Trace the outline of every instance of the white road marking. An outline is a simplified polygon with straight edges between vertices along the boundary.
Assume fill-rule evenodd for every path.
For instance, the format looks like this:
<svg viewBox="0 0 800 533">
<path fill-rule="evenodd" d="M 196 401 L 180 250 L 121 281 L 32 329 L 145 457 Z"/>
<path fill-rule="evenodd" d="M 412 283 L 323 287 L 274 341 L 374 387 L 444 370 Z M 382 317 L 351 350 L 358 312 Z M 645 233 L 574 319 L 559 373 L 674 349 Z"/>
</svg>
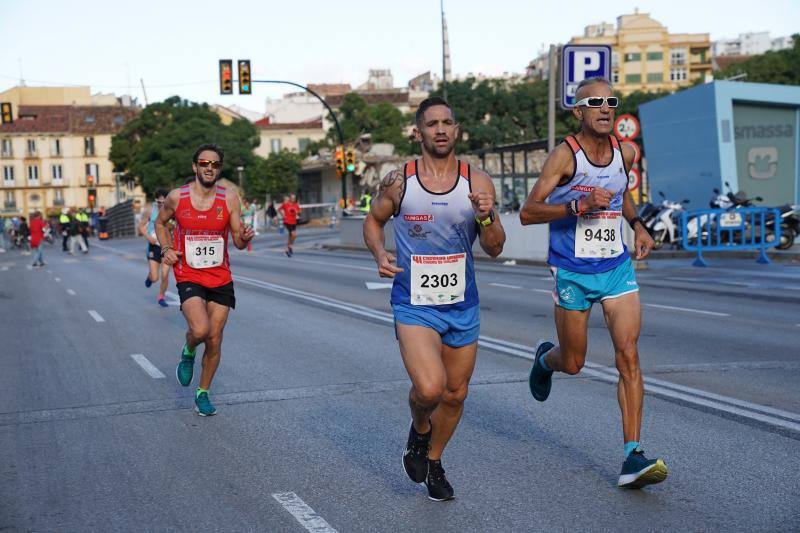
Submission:
<svg viewBox="0 0 800 533">
<path fill-rule="evenodd" d="M 8 271 L 9 269 L 9 267 L 7 266 L 3 266 L 0 270 L 4 271 Z"/>
<path fill-rule="evenodd" d="M 712 410 L 736 415 L 740 417 L 791 430 L 800 433 L 800 415 L 741 400 L 671 383 L 666 381 L 644 377 L 645 390 L 657 395 L 682 401 L 691 405 L 704 407 Z M 337 309 L 390 324 L 394 322 L 392 314 L 320 295 L 241 276 L 233 276 L 234 280 L 298 298 L 331 308 Z M 503 353 L 527 359 L 533 361 L 534 347 L 481 335 L 478 340 L 479 345 Z M 616 370 L 593 363 L 587 362 L 582 372 L 612 384 L 617 384 L 618 378 Z"/>
<path fill-rule="evenodd" d="M 553 295 L 553 290 L 541 289 L 531 289 L 532 291 L 542 293 Z"/>
<path fill-rule="evenodd" d="M 71 295 L 74 296 L 76 295 L 76 293 L 75 291 L 71 289 L 67 289 L 67 291 L 66 292 Z"/>
<path fill-rule="evenodd" d="M 80 261 L 77 259 L 68 258 L 62 260 L 63 263 L 72 264 L 77 263 Z"/>
<path fill-rule="evenodd" d="M 131 354 L 131 356 L 142 369 L 149 375 L 153 378 L 157 379 L 161 378 L 165 378 L 165 375 L 156 367 L 142 354 Z"/>
<path fill-rule="evenodd" d="M 33 268 L 33 266 L 32 265 L 28 265 L 26 266 L 27 270 L 32 270 Z"/>
<path fill-rule="evenodd" d="M 57 282 L 61 282 L 61 278 L 57 277 L 56 277 L 53 279 Z"/>
<path fill-rule="evenodd" d="M 732 315 L 729 314 L 710 311 L 700 310 L 688 308 L 672 306 L 657 304 L 647 303 L 642 304 L 649 307 L 664 309 L 696 313 L 709 315 L 712 316 L 729 317 Z"/>
<path fill-rule="evenodd" d="M 347 269 L 363 270 L 373 272 L 377 272 L 377 266 L 373 267 L 366 267 L 354 265 L 338 263 L 327 262 L 321 261 L 316 261 L 305 259 L 299 259 L 295 257 L 290 258 L 292 262 L 297 262 L 311 264 L 315 264 L 319 265 L 341 267 Z"/>
<path fill-rule="evenodd" d="M 100 323 L 101 322 L 105 322 L 105 319 L 98 313 L 94 310 L 88 310 L 88 312 L 96 322 Z"/>
<path fill-rule="evenodd" d="M 48 275 L 49 274 L 50 274 L 54 273 L 50 270 L 47 270 Z"/>
<path fill-rule="evenodd" d="M 178 295 L 170 291 L 165 291 L 165 296 L 170 299 L 168 300 L 167 301 L 168 305 L 173 306 L 180 306 L 180 300 Z"/>
<path fill-rule="evenodd" d="M 522 289 L 523 287 L 517 285 L 513 285 L 500 283 L 489 283 L 489 285 L 497 287 L 513 289 Z"/>
<path fill-rule="evenodd" d="M 369 282 L 365 282 L 367 289 L 371 290 L 390 289 L 393 287 L 393 283 Z"/>
<path fill-rule="evenodd" d="M 298 496 L 293 492 L 286 492 L 272 494 L 273 498 L 281 504 L 306 530 L 316 533 L 337 533 L 337 530 L 332 527 Z"/>
</svg>

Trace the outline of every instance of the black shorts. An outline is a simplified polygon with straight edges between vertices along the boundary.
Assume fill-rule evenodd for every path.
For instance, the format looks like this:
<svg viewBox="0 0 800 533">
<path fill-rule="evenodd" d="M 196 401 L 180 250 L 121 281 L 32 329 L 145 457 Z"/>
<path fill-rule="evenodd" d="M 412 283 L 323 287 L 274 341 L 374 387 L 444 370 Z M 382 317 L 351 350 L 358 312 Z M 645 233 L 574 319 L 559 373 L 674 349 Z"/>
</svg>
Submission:
<svg viewBox="0 0 800 533">
<path fill-rule="evenodd" d="M 188 298 L 199 296 L 206 301 L 211 301 L 235 310 L 235 298 L 233 282 L 218 287 L 210 288 L 191 282 L 180 282 L 176 284 L 180 301 L 182 305 Z"/>
<path fill-rule="evenodd" d="M 297 224 L 294 224 L 284 223 L 284 227 L 290 232 L 292 232 L 296 231 Z"/>
<path fill-rule="evenodd" d="M 148 243 L 148 251 L 147 256 L 149 260 L 161 263 L 162 256 L 161 247 L 156 244 L 152 244 Z"/>
</svg>

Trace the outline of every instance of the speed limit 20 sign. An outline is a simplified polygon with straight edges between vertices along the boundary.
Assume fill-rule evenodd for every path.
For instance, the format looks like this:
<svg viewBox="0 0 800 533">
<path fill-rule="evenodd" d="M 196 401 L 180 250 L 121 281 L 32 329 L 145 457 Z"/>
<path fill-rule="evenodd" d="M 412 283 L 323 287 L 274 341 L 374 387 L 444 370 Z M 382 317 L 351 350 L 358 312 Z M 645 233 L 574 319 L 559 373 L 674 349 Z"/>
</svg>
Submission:
<svg viewBox="0 0 800 533">
<path fill-rule="evenodd" d="M 630 114 L 623 114 L 616 118 L 614 125 L 614 131 L 617 137 L 622 140 L 634 139 L 640 135 L 640 126 L 636 117 Z"/>
</svg>

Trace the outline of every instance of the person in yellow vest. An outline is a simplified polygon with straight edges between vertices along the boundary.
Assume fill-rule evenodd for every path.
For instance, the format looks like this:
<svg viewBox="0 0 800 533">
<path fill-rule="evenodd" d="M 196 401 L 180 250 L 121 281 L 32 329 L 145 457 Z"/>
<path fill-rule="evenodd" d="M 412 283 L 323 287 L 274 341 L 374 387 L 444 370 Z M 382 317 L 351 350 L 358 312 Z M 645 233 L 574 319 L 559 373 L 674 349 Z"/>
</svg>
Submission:
<svg viewBox="0 0 800 533">
<path fill-rule="evenodd" d="M 68 243 L 70 232 L 69 234 L 70 219 L 67 207 L 63 208 L 59 218 L 60 229 L 62 237 L 62 252 L 68 252 L 69 250 L 67 245 Z"/>
<path fill-rule="evenodd" d="M 360 210 L 365 214 L 369 212 L 371 204 L 372 197 L 366 189 L 362 194 L 360 198 Z"/>
<path fill-rule="evenodd" d="M 89 216 L 84 209 L 84 211 L 78 211 L 75 217 L 79 224 L 79 232 L 82 239 L 88 252 L 89 245 L 88 241 L 89 229 Z"/>
</svg>

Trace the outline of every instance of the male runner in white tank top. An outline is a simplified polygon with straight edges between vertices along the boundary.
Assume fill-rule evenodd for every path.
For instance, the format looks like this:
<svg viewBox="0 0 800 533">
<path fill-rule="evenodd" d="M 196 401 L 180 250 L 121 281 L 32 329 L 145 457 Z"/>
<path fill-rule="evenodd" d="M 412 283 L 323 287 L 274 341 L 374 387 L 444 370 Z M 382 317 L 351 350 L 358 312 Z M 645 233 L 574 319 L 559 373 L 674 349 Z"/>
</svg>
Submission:
<svg viewBox="0 0 800 533">
<path fill-rule="evenodd" d="M 416 483 L 426 483 L 430 500 L 450 500 L 455 496 L 441 463 L 441 456 L 460 419 L 476 357 L 480 324 L 478 298 L 471 247 L 478 233 L 482 249 L 494 258 L 501 253 L 505 239 L 503 227 L 494 213 L 495 190 L 490 177 L 484 172 L 456 159 L 454 149 L 459 129 L 450 106 L 441 97 L 431 97 L 421 103 L 416 114 L 415 139 L 421 144 L 422 158 L 406 164 L 403 171 L 392 171 L 384 178 L 364 224 L 364 239 L 375 258 L 380 276 L 394 278 L 391 300 L 402 358 L 412 383 L 409 398 L 412 421 L 403 461 L 404 472 Z M 385 250 L 383 226 L 393 217 L 398 259 Z"/>
<path fill-rule="evenodd" d="M 600 301 L 615 350 L 615 362 L 619 372 L 618 399 L 622 415 L 625 459 L 618 482 L 619 487 L 636 488 L 663 481 L 668 474 L 663 459 L 647 459 L 639 445 L 643 398 L 643 381 L 639 361 L 637 344 L 641 325 L 641 310 L 636 279 L 628 252 L 622 240 L 623 223 L 635 230 L 635 258 L 641 260 L 647 256 L 654 243 L 638 216 L 631 195 L 627 188 L 627 175 L 634 156 L 632 149 L 619 143 L 611 134 L 618 99 L 612 95 L 611 85 L 604 78 L 592 78 L 579 83 L 573 112 L 582 129 L 576 136 L 569 136 L 548 156 L 541 174 L 520 213 L 522 225 L 545 223 L 550 224 L 550 243 L 548 259 L 554 278 L 555 320 L 559 345 L 543 341 L 537 348 L 529 383 L 534 398 L 543 403 L 549 395 L 553 370 L 573 375 L 580 372 L 586 358 L 588 318 L 593 303 Z"/>
</svg>

